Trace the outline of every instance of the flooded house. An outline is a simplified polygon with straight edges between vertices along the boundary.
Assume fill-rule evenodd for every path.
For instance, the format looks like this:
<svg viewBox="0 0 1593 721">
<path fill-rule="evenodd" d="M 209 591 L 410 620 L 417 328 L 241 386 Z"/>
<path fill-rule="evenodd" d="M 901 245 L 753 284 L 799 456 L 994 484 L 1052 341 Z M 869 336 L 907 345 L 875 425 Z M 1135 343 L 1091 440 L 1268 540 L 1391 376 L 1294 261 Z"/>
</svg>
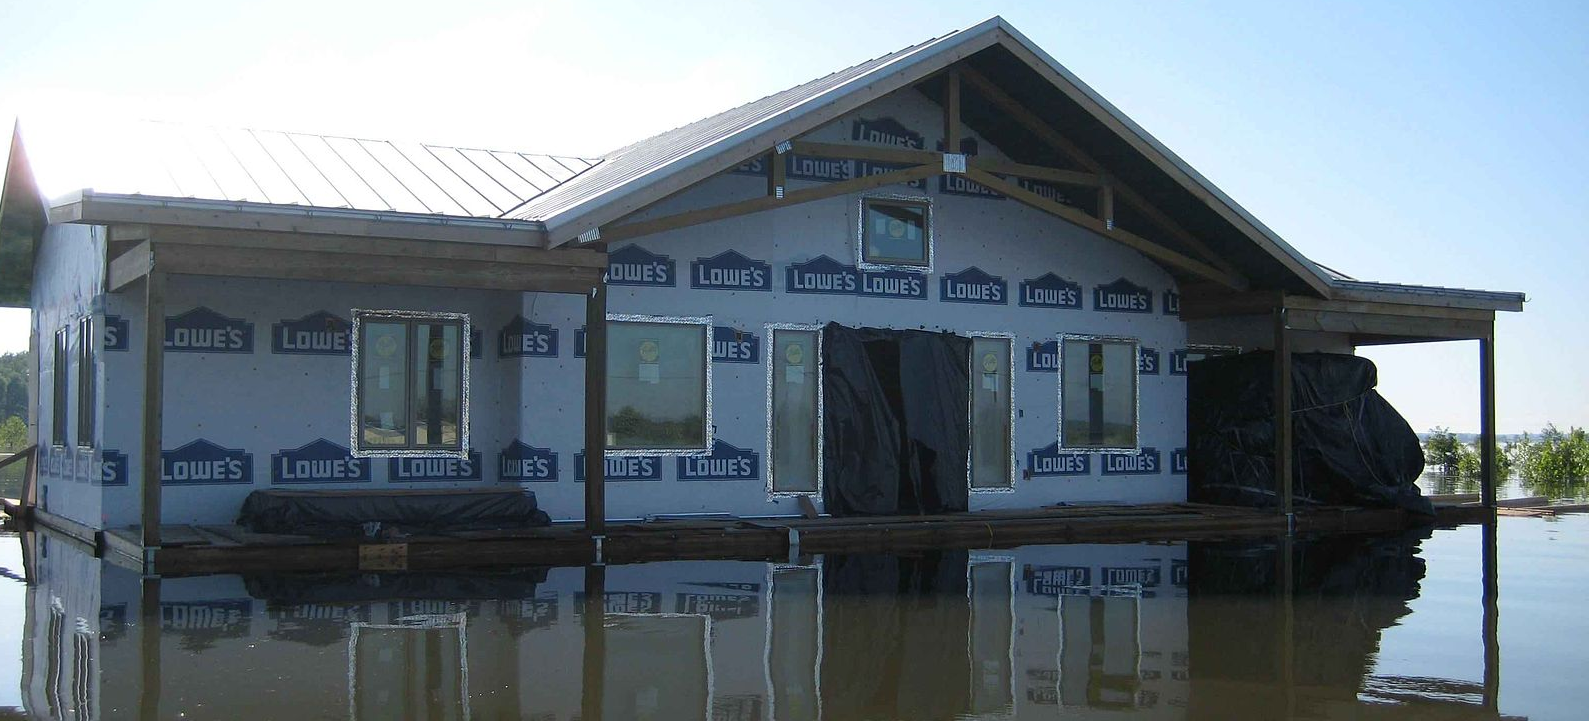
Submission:
<svg viewBox="0 0 1593 721">
<path fill-rule="evenodd" d="M 161 524 L 232 524 L 250 493 L 429 491 L 473 503 L 479 489 L 528 489 L 551 520 L 589 522 L 667 515 L 794 516 L 811 507 L 834 516 L 1029 509 L 1087 502 L 1160 503 L 1189 498 L 1189 367 L 1210 356 L 1272 350 L 1274 386 L 1287 401 L 1292 353 L 1351 354 L 1363 344 L 1480 340 L 1484 427 L 1490 430 L 1494 313 L 1522 309 L 1522 294 L 1364 282 L 1309 260 L 1001 18 L 994 18 L 591 158 L 298 133 L 147 124 L 78 134 L 24 124 L 13 137 L 0 208 L 0 303 L 33 309 L 35 482 L 24 499 L 44 522 L 91 539 L 136 526 L 130 554 L 161 546 Z M 1270 411 L 1280 439 L 1274 472 L 1290 479 L 1289 403 Z M 557 149 L 559 138 L 526 138 L 525 147 Z"/>
</svg>

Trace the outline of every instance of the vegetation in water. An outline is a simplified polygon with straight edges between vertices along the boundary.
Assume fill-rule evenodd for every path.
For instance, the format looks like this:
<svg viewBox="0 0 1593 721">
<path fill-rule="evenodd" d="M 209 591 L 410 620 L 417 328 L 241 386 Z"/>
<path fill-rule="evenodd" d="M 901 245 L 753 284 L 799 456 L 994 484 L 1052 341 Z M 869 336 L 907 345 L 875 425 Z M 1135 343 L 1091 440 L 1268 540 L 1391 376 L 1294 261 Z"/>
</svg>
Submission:
<svg viewBox="0 0 1593 721">
<path fill-rule="evenodd" d="M 1495 457 L 1495 488 L 1502 486 L 1513 472 L 1519 475 L 1523 485 L 1531 494 L 1554 498 L 1586 496 L 1589 476 L 1588 464 L 1589 440 L 1587 432 L 1579 427 L 1565 433 L 1551 424 L 1537 434 L 1523 433 L 1515 440 L 1499 445 Z M 1432 429 L 1423 445 L 1426 464 L 1438 470 L 1442 479 L 1434 487 L 1437 493 L 1467 492 L 1472 493 L 1479 491 L 1482 468 L 1480 442 L 1466 444 L 1445 427 Z"/>
<path fill-rule="evenodd" d="M 28 352 L 0 354 L 0 451 L 12 451 L 21 449 L 26 443 L 26 420 L 28 412 L 28 370 L 31 365 Z"/>
</svg>

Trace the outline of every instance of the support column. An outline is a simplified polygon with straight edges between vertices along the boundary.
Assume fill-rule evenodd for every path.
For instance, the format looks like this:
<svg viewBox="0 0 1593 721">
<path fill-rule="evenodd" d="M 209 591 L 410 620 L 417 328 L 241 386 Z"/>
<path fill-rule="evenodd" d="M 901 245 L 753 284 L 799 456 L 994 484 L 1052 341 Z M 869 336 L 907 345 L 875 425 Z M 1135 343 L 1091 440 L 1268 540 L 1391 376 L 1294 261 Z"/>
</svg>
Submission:
<svg viewBox="0 0 1593 721">
<path fill-rule="evenodd" d="M 1482 481 L 1481 498 L 1483 506 L 1492 513 L 1496 507 L 1497 499 L 1496 479 L 1497 459 L 1497 441 L 1495 419 L 1495 360 L 1493 330 L 1490 324 L 1487 336 L 1479 339 L 1480 361 L 1480 389 L 1481 431 L 1479 443 Z"/>
<path fill-rule="evenodd" d="M 162 515 L 161 459 L 163 420 L 163 387 L 165 319 L 164 300 L 166 288 L 166 274 L 152 269 L 145 277 L 145 332 L 142 458 L 140 478 L 141 488 L 141 536 L 147 565 L 151 550 L 161 545 L 160 526 Z"/>
<path fill-rule="evenodd" d="M 605 412 L 606 400 L 606 274 L 588 294 L 586 314 L 585 403 L 585 509 L 586 529 L 593 537 L 601 537 L 605 531 L 605 474 L 606 424 Z"/>
<path fill-rule="evenodd" d="M 1482 557 L 1483 579 L 1483 625 L 1484 661 L 1483 704 L 1487 710 L 1497 713 L 1500 682 L 1500 650 L 1498 632 L 1497 531 L 1497 519 L 1489 519 L 1482 526 L 1483 538 Z"/>
<path fill-rule="evenodd" d="M 603 693 L 606 647 L 605 614 L 606 566 L 598 563 L 585 567 L 585 595 L 582 609 L 584 640 L 582 659 L 582 719 L 603 720 Z"/>
<path fill-rule="evenodd" d="M 1288 528 L 1291 533 L 1293 529 L 1293 516 L 1292 397 L 1292 361 L 1287 309 L 1280 306 L 1274 310 L 1273 420 L 1275 441 L 1274 448 L 1274 470 L 1280 511 L 1289 518 Z"/>
<path fill-rule="evenodd" d="M 157 577 L 144 577 L 142 582 L 138 625 L 142 668 L 139 701 L 139 719 L 152 720 L 160 718 L 160 707 L 162 676 L 161 657 L 161 579 Z"/>
</svg>

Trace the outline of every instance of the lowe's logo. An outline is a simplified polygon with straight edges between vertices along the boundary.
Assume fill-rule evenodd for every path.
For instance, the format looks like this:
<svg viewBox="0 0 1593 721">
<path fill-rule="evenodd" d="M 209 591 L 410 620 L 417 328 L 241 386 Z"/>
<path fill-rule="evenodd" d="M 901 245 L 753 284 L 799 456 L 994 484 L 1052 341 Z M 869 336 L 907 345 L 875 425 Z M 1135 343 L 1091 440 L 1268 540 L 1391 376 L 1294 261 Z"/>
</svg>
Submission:
<svg viewBox="0 0 1593 721">
<path fill-rule="evenodd" d="M 941 193 L 993 199 L 1006 199 L 1004 195 L 976 182 L 969 180 L 966 176 L 959 174 L 944 174 L 939 176 L 939 189 Z M 964 137 L 959 141 L 957 152 L 971 157 L 978 155 L 978 141 L 971 137 Z M 946 152 L 946 142 L 937 140 L 937 151 Z"/>
<path fill-rule="evenodd" d="M 498 468 L 500 482 L 543 482 L 556 481 L 558 474 L 558 458 L 556 453 L 549 449 L 530 446 L 516 439 L 500 452 Z"/>
<path fill-rule="evenodd" d="M 1101 567 L 1102 584 L 1107 586 L 1138 585 L 1146 587 L 1160 586 L 1160 566 L 1134 566 L 1130 567 Z"/>
<path fill-rule="evenodd" d="M 1138 370 L 1139 374 L 1158 375 L 1160 372 L 1160 354 L 1154 349 L 1140 346 L 1138 352 Z"/>
<path fill-rule="evenodd" d="M 624 481 L 662 481 L 662 458 L 657 456 L 609 456 L 604 458 L 605 482 Z M 584 451 L 576 451 L 575 456 L 575 478 L 578 483 L 586 480 Z"/>
<path fill-rule="evenodd" d="M 482 481 L 482 457 L 478 451 L 470 450 L 466 458 L 446 457 L 399 457 L 389 459 L 388 470 L 388 482 L 465 481 Z"/>
<path fill-rule="evenodd" d="M 759 478 L 759 456 L 755 451 L 735 447 L 716 438 L 710 455 L 677 458 L 676 475 L 678 481 L 736 481 L 755 480 Z"/>
<path fill-rule="evenodd" d="M 170 485 L 252 484 L 253 480 L 252 473 L 252 455 L 240 449 L 227 449 L 203 439 L 198 439 L 176 449 L 161 451 L 161 484 Z"/>
<path fill-rule="evenodd" d="M 609 253 L 609 285 L 640 286 L 655 286 L 672 287 L 676 285 L 675 261 L 664 255 L 655 254 L 635 245 L 630 245 Z"/>
<path fill-rule="evenodd" d="M 1136 285 L 1124 278 L 1120 278 L 1112 283 L 1096 286 L 1094 292 L 1094 309 L 1098 311 L 1133 313 L 1152 313 L 1152 299 L 1149 289 Z"/>
<path fill-rule="evenodd" d="M 130 330 L 128 320 L 119 316 L 107 314 L 104 318 L 103 339 L 103 346 L 106 351 L 124 351 L 128 350 Z"/>
<path fill-rule="evenodd" d="M 184 602 L 161 602 L 159 609 L 162 630 L 178 631 L 207 630 L 225 630 L 240 626 L 246 629 L 252 617 L 253 600 L 249 599 L 224 599 L 220 600 Z"/>
<path fill-rule="evenodd" d="M 166 318 L 165 338 L 164 343 L 166 350 L 176 352 L 219 353 L 231 353 L 248 354 L 254 351 L 254 324 L 239 319 L 226 317 L 206 307 L 199 307 L 180 315 Z"/>
<path fill-rule="evenodd" d="M 971 267 L 960 272 L 943 276 L 941 280 L 940 297 L 941 301 L 1003 305 L 1007 304 L 1007 284 L 1004 279 L 987 273 L 976 267 Z"/>
<path fill-rule="evenodd" d="M 675 613 L 698 615 L 706 615 L 717 621 L 742 618 L 753 618 L 760 615 L 759 595 L 740 593 L 676 593 Z"/>
<path fill-rule="evenodd" d="M 821 255 L 811 260 L 787 266 L 785 291 L 789 293 L 814 294 L 853 295 L 858 292 L 860 278 L 856 269 L 849 265 L 842 264 L 826 255 Z"/>
<path fill-rule="evenodd" d="M 1038 307 L 1068 309 L 1079 309 L 1082 305 L 1082 291 L 1080 285 L 1063 279 L 1052 273 L 1045 273 L 1037 278 L 1021 281 L 1019 305 L 1025 307 Z"/>
<path fill-rule="evenodd" d="M 741 363 L 755 364 L 760 362 L 761 340 L 757 334 L 743 331 L 733 327 L 715 326 L 713 330 L 713 344 L 712 357 L 714 362 Z"/>
<path fill-rule="evenodd" d="M 271 456 L 271 483 L 276 484 L 360 482 L 371 481 L 371 463 L 370 459 L 353 457 L 347 448 L 325 439 L 318 439 L 296 449 L 284 449 Z"/>
<path fill-rule="evenodd" d="M 852 124 L 852 140 L 874 144 L 921 150 L 925 148 L 923 135 L 910 129 L 894 118 L 884 117 L 876 119 L 855 119 Z"/>
<path fill-rule="evenodd" d="M 770 264 L 749 258 L 733 250 L 728 250 L 711 258 L 699 258 L 691 263 L 691 289 L 772 291 L 772 273 Z"/>
<path fill-rule="evenodd" d="M 350 326 L 348 321 L 327 311 L 317 311 L 296 320 L 284 320 L 272 325 L 272 353 L 283 354 L 333 355 L 347 355 L 350 348 L 349 338 Z"/>
<path fill-rule="evenodd" d="M 1187 475 L 1188 471 L 1188 453 L 1186 448 L 1175 448 L 1170 453 L 1170 459 L 1171 473 L 1178 475 Z"/>
<path fill-rule="evenodd" d="M 1166 290 L 1162 296 L 1162 309 L 1164 314 L 1169 315 L 1178 315 L 1180 312 L 1180 294 L 1172 290 Z"/>
<path fill-rule="evenodd" d="M 1102 453 L 1103 475 L 1124 475 L 1157 474 L 1161 473 L 1160 453 L 1153 447 L 1143 447 L 1137 452 Z"/>
<path fill-rule="evenodd" d="M 884 174 L 912 166 L 901 164 L 883 163 L 876 161 L 856 160 L 857 173 L 858 177 L 869 177 Z M 921 190 L 926 187 L 926 181 L 920 178 L 898 184 Z"/>
<path fill-rule="evenodd" d="M 499 357 L 556 357 L 558 353 L 558 332 L 553 326 L 531 322 L 518 314 L 499 333 Z"/>
<path fill-rule="evenodd" d="M 1090 455 L 1083 452 L 1060 451 L 1058 443 L 1054 442 L 1042 448 L 1031 450 L 1027 455 L 1027 468 L 1031 477 L 1083 476 L 1091 473 Z"/>
<path fill-rule="evenodd" d="M 1061 204 L 1071 206 L 1075 205 L 1069 194 L 1058 186 L 1045 182 L 1019 177 L 1016 182 L 1021 187 L 1045 198 Z"/>
<path fill-rule="evenodd" d="M 1048 341 L 1031 343 L 1026 351 L 1025 370 L 1032 372 L 1057 372 L 1059 368 L 1059 349 L 1057 339 Z"/>
<path fill-rule="evenodd" d="M 1088 594 L 1091 584 L 1091 571 L 1090 567 L 1051 565 L 1032 566 L 1026 565 L 1023 570 L 1025 589 L 1029 594 L 1047 596 Z"/>
<path fill-rule="evenodd" d="M 128 482 L 128 458 L 126 454 L 112 449 L 101 450 L 98 466 L 98 472 L 95 477 L 94 484 L 104 486 L 126 486 Z"/>
<path fill-rule="evenodd" d="M 922 274 L 912 272 L 892 270 L 883 271 L 866 271 L 862 273 L 860 295 L 872 297 L 927 300 L 927 288 Z"/>
</svg>

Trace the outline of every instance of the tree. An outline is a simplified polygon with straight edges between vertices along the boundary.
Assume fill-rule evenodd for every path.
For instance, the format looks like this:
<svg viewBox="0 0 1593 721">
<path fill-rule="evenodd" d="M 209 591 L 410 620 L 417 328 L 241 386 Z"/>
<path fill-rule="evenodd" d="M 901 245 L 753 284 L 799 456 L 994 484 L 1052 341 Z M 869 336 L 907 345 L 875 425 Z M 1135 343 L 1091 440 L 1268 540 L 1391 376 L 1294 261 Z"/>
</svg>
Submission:
<svg viewBox="0 0 1593 721">
<path fill-rule="evenodd" d="M 27 436 L 27 430 L 25 422 L 20 417 L 12 416 L 0 421 L 0 450 L 16 451 L 21 449 L 26 444 Z"/>
<path fill-rule="evenodd" d="M 1435 427 L 1430 432 L 1424 447 L 1426 465 L 1439 468 L 1442 475 L 1453 476 L 1457 475 L 1466 449 L 1459 441 L 1456 435 L 1443 427 Z"/>
<path fill-rule="evenodd" d="M 1516 449 L 1517 461 L 1524 483 L 1534 494 L 1557 497 L 1586 496 L 1589 473 L 1589 437 L 1584 429 L 1574 427 L 1566 434 L 1550 423 L 1539 435 L 1536 441 L 1528 441 L 1524 447 Z"/>
</svg>

